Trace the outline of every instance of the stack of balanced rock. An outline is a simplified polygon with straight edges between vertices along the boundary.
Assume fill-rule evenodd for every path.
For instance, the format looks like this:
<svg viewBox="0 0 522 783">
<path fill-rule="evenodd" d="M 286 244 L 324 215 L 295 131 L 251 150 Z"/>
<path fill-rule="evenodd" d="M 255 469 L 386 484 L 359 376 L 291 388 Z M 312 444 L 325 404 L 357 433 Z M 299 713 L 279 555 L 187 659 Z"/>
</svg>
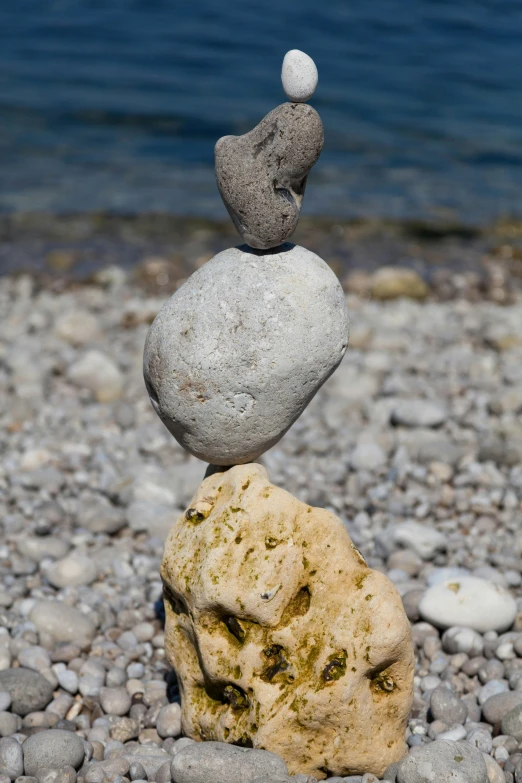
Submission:
<svg viewBox="0 0 522 783">
<path fill-rule="evenodd" d="M 184 734 L 196 740 L 215 740 L 274 751 L 284 758 L 291 773 L 309 773 L 318 778 L 372 771 L 378 775 L 405 753 L 404 730 L 412 700 L 413 658 L 409 626 L 398 592 L 383 574 L 371 570 L 351 541 L 343 523 L 329 511 L 309 506 L 271 483 L 264 468 L 253 461 L 279 441 L 341 361 L 348 343 L 348 312 L 341 285 L 325 262 L 307 249 L 287 243 L 297 223 L 308 173 L 322 152 L 323 130 L 319 114 L 305 102 L 317 87 L 317 67 L 307 55 L 294 49 L 283 60 L 282 81 L 290 102 L 278 106 L 245 136 L 226 136 L 216 143 L 215 158 L 218 187 L 229 213 L 246 244 L 223 251 L 194 273 L 163 307 L 148 332 L 143 370 L 152 405 L 165 425 L 187 451 L 210 464 L 207 473 L 189 507 L 174 526 L 165 546 L 162 574 L 165 590 L 167 654 L 180 680 Z"/>
</svg>

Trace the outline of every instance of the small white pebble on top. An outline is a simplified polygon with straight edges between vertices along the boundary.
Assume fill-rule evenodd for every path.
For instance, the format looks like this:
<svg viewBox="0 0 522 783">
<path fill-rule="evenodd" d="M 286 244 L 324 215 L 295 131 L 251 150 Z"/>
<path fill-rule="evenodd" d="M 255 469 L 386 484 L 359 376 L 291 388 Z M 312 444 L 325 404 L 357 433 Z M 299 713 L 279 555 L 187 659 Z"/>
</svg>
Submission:
<svg viewBox="0 0 522 783">
<path fill-rule="evenodd" d="M 318 73 L 317 68 L 313 60 L 305 53 L 299 50 L 295 49 L 289 51 L 284 57 L 281 76 L 282 80 L 283 88 L 290 101 L 295 102 L 305 102 L 311 98 L 317 88 L 318 80 Z"/>
</svg>

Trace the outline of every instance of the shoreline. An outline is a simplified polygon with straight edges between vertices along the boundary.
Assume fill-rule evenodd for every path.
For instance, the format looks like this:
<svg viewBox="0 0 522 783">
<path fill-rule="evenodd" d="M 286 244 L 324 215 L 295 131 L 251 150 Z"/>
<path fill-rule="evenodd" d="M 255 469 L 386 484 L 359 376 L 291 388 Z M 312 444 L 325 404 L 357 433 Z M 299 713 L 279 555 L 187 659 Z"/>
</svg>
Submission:
<svg viewBox="0 0 522 783">
<path fill-rule="evenodd" d="M 152 292 L 170 293 L 197 268 L 223 249 L 240 244 L 240 239 L 227 220 L 220 221 L 155 213 L 134 215 L 94 214 L 55 215 L 40 213 L 0 214 L 0 276 L 29 273 L 40 285 L 65 287 L 88 282 L 107 266 L 119 266 L 128 271 L 136 282 Z M 440 221 L 369 219 L 340 221 L 333 218 L 304 216 L 300 221 L 291 241 L 305 246 L 322 257 L 335 271 L 347 292 L 365 293 L 363 279 L 383 267 L 394 266 L 412 270 L 420 276 L 435 297 L 445 299 L 460 296 L 508 301 L 522 289 L 522 221 L 505 219 L 483 226 Z"/>
</svg>

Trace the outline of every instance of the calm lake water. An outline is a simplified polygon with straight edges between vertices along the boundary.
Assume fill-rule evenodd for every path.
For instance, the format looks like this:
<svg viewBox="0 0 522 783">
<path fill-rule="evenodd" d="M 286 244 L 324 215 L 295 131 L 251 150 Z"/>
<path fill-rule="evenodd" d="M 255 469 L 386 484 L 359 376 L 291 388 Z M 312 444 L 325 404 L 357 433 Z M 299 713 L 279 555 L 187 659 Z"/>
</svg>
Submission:
<svg viewBox="0 0 522 783">
<path fill-rule="evenodd" d="M 284 98 L 280 81 L 281 60 L 289 48 L 301 48 L 315 58 L 319 71 L 319 88 L 312 102 L 321 115 L 326 131 L 326 148 L 310 178 L 303 212 L 317 215 L 412 217 L 453 216 L 461 220 L 485 221 L 504 213 L 522 216 L 522 3 L 510 0 L 369 0 L 362 2 L 338 0 L 191 0 L 3 0 L 0 4 L 0 211 L 55 211 L 159 212 L 225 217 L 213 176 L 213 146 L 219 135 L 245 133 Z"/>
</svg>

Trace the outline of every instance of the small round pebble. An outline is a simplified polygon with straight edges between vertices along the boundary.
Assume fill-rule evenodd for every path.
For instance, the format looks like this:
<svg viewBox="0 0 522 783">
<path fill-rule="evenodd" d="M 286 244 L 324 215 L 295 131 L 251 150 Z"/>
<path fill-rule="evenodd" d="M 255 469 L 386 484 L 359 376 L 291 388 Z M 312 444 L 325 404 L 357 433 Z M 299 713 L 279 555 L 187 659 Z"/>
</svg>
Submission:
<svg viewBox="0 0 522 783">
<path fill-rule="evenodd" d="M 139 780 L 146 780 L 147 778 L 146 772 L 143 766 L 140 762 L 131 762 L 129 770 L 129 774 L 130 780 L 134 781 Z"/>
<path fill-rule="evenodd" d="M 18 741 L 12 738 L 5 737 L 0 740 L 0 768 L 8 772 L 13 779 L 24 774 L 24 764 L 22 746 Z"/>
<path fill-rule="evenodd" d="M 310 56 L 299 50 L 295 49 L 287 52 L 283 61 L 281 77 L 284 91 L 290 101 L 295 102 L 305 102 L 311 98 L 317 88 L 318 80 L 318 73 L 316 65 Z"/>
<path fill-rule="evenodd" d="M 181 709 L 179 704 L 177 702 L 164 706 L 159 712 L 156 726 L 159 736 L 163 738 L 172 737 L 178 737 L 181 732 Z"/>
<path fill-rule="evenodd" d="M 53 687 L 42 675 L 32 670 L 20 667 L 0 671 L 0 691 L 9 693 L 12 701 L 11 707 L 13 712 L 23 717 L 34 710 L 44 709 L 53 698 Z"/>
<path fill-rule="evenodd" d="M 432 691 L 430 701 L 430 707 L 432 715 L 435 719 L 443 721 L 448 724 L 464 724 L 468 714 L 468 710 L 465 704 L 448 688 L 444 686 L 439 686 Z"/>
<path fill-rule="evenodd" d="M 129 712 L 132 702 L 131 698 L 125 688 L 115 687 L 103 687 L 100 692 L 100 703 L 105 713 L 120 716 L 124 716 Z"/>
<path fill-rule="evenodd" d="M 27 738 L 23 745 L 25 774 L 35 775 L 40 767 L 60 767 L 70 766 L 77 770 L 83 762 L 85 753 L 83 740 L 72 732 L 60 730 L 47 730 L 32 735 Z"/>
</svg>

